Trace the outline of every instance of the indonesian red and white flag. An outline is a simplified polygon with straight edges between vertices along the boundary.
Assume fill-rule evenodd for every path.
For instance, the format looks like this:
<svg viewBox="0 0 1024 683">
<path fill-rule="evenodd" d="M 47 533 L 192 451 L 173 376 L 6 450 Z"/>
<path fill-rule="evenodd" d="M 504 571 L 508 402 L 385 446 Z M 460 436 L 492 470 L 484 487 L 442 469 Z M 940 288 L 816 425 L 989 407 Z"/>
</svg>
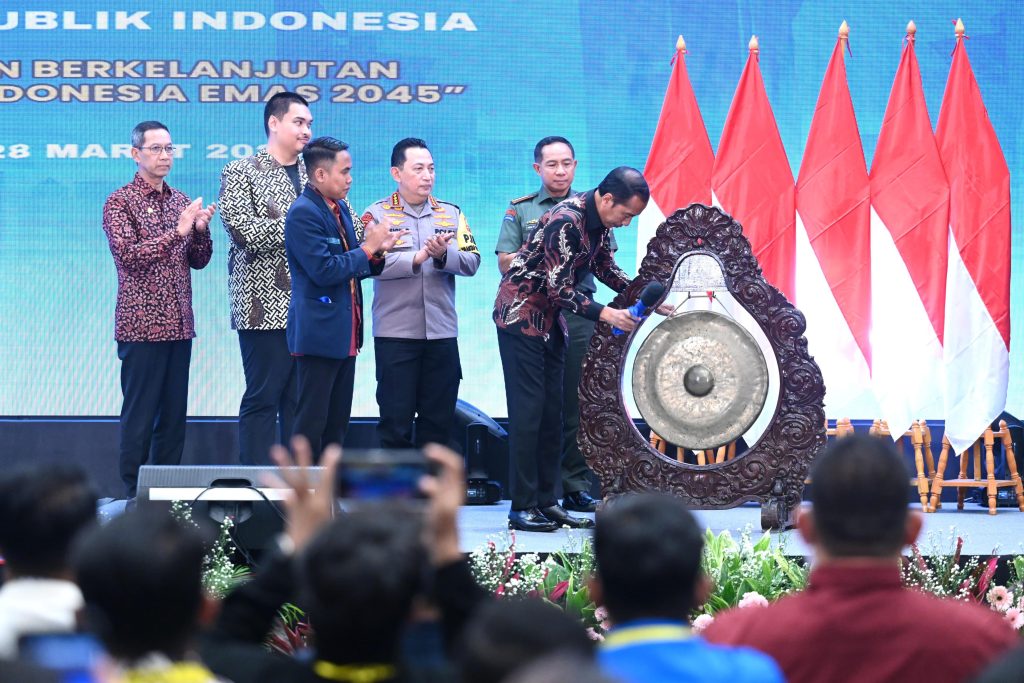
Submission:
<svg viewBox="0 0 1024 683">
<path fill-rule="evenodd" d="M 938 147 L 950 188 L 950 233 L 944 333 L 944 355 L 946 366 L 946 412 L 945 433 L 956 452 L 963 452 L 1005 408 L 1009 368 L 1011 228 L 1009 171 L 970 64 L 964 43 L 962 22 L 957 21 L 957 39 L 936 132 Z"/>
<path fill-rule="evenodd" d="M 828 416 L 872 415 L 876 405 L 870 382 L 871 344 L 871 290 L 869 216 L 869 181 L 858 126 L 849 90 L 843 53 L 848 29 L 844 22 L 823 79 L 796 186 L 796 214 L 797 304 L 807 318 L 808 347 L 822 371 L 827 391 L 825 399 Z"/>
<path fill-rule="evenodd" d="M 646 208 L 638 218 L 637 247 L 637 271 L 647 251 L 647 244 L 668 215 L 695 202 L 711 204 L 711 178 L 714 156 L 709 139 L 685 65 L 685 43 L 680 35 L 677 44 L 677 51 L 658 123 L 644 172 L 651 190 L 651 198 Z"/>
<path fill-rule="evenodd" d="M 793 301 L 795 286 L 795 190 L 793 176 L 767 95 L 758 62 L 758 46 L 756 36 L 750 40 L 750 53 L 727 116 L 714 165 L 711 184 L 713 201 L 740 223 L 767 280 Z"/>
<path fill-rule="evenodd" d="M 871 234 L 873 283 L 873 384 L 882 414 L 894 435 L 902 434 L 918 418 L 942 418 L 944 413 L 943 338 L 946 288 L 949 189 L 932 130 L 915 51 L 915 27 L 911 21 L 881 127 L 871 169 Z"/>
</svg>

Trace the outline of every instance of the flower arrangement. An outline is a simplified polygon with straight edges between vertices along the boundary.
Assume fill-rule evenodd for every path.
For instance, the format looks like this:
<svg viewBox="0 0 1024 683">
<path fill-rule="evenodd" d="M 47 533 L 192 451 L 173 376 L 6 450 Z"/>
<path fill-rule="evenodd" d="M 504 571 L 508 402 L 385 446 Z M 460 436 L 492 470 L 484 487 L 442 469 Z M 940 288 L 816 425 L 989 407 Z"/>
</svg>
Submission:
<svg viewBox="0 0 1024 683">
<path fill-rule="evenodd" d="M 903 573 L 904 583 L 939 596 L 983 604 L 1000 614 L 1009 626 L 1019 633 L 1024 634 L 1024 556 L 1017 555 L 1009 562 L 1009 582 L 1005 585 L 997 585 L 993 583 L 998 564 L 998 557 L 995 553 L 987 559 L 974 558 L 962 556 L 964 541 L 952 527 L 944 543 L 945 547 L 940 547 L 941 541 L 935 536 L 928 536 L 931 553 L 927 556 L 922 554 L 917 544 L 911 545 L 911 556 L 905 559 Z"/>
<path fill-rule="evenodd" d="M 202 578 L 204 588 L 209 596 L 221 599 L 240 583 L 247 579 L 251 572 L 249 566 L 234 562 L 236 550 L 231 535 L 233 523 L 230 517 L 226 517 L 221 524 L 216 538 L 204 558 Z M 182 524 L 198 528 L 198 524 L 193 520 L 191 507 L 187 501 L 172 501 L 171 506 L 171 514 Z"/>
<path fill-rule="evenodd" d="M 223 598 L 251 576 L 252 570 L 247 564 L 236 562 L 237 550 L 230 532 L 235 525 L 229 516 L 221 522 L 217 536 L 204 557 L 202 577 L 203 586 L 208 595 L 219 600 Z M 286 603 L 280 609 L 265 643 L 267 648 L 291 656 L 307 646 L 311 640 L 312 631 L 305 619 L 305 612 L 294 604 Z M 182 524 L 198 528 L 198 524 L 193 520 L 191 505 L 185 501 L 174 501 L 171 505 L 171 514 Z"/>
<path fill-rule="evenodd" d="M 480 585 L 497 597 L 525 596 L 542 598 L 559 606 L 582 622 L 591 638 L 600 641 L 611 627 L 606 610 L 594 603 L 590 596 L 588 582 L 594 567 L 593 548 L 590 539 L 570 541 L 570 545 L 542 560 L 535 554 L 516 555 L 514 531 L 494 538 L 470 554 L 470 563 L 474 576 Z M 695 630 L 699 631 L 712 621 L 714 613 L 727 608 L 766 605 L 783 594 L 803 587 L 806 583 L 807 572 L 800 562 L 785 557 L 783 545 L 772 547 L 771 537 L 767 532 L 754 544 L 747 529 L 738 543 L 727 530 L 716 536 L 706 531 L 703 569 L 715 581 L 715 590 L 709 600 L 691 615 Z"/>
<path fill-rule="evenodd" d="M 738 541 L 726 530 L 715 536 L 710 530 L 706 530 L 703 563 L 704 571 L 714 584 L 713 591 L 706 603 L 695 611 L 695 615 L 707 615 L 712 617 L 718 612 L 731 607 L 741 607 L 765 605 L 787 593 L 804 588 L 807 582 L 808 570 L 803 562 L 786 556 L 784 540 L 773 547 L 771 535 L 766 531 L 755 543 L 752 539 L 751 532 L 749 528 L 743 530 Z"/>
<path fill-rule="evenodd" d="M 594 604 L 589 595 L 588 581 L 594 567 L 593 549 L 590 540 L 574 541 L 566 549 L 553 553 L 543 560 L 536 554 L 516 554 L 514 532 L 493 538 L 470 555 L 471 568 L 478 582 L 496 597 L 525 596 L 542 598 L 557 605 L 581 620 L 591 638 L 600 641 L 611 626 L 604 608 Z M 713 623 L 716 613 L 729 608 L 758 609 L 790 592 L 803 589 L 807 584 L 809 569 L 801 558 L 786 557 L 784 541 L 773 545 L 771 536 L 766 532 L 755 543 L 749 529 L 745 529 L 737 540 L 728 530 L 714 535 L 709 529 L 705 534 L 703 570 L 713 581 L 713 590 L 707 601 L 692 612 L 690 621 L 694 632 L 699 633 Z M 945 541 L 930 534 L 926 541 L 929 554 L 925 555 L 917 544 L 911 546 L 909 557 L 904 558 L 903 579 L 905 584 L 941 597 L 972 601 L 986 605 L 1000 614 L 1011 627 L 1024 635 L 1024 555 L 1013 557 L 1009 568 L 1010 578 L 1006 585 L 993 584 L 999 557 L 983 559 L 962 556 L 963 540 L 953 529 Z"/>
</svg>

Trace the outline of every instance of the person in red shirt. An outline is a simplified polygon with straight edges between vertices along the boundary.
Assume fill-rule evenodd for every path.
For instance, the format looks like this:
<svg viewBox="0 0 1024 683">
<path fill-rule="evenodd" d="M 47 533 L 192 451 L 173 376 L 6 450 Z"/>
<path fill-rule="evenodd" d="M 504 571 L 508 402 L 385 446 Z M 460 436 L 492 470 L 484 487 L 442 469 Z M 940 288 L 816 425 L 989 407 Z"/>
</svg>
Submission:
<svg viewBox="0 0 1024 683">
<path fill-rule="evenodd" d="M 164 182 L 173 164 L 174 147 L 168 129 L 158 121 L 144 121 L 132 129 L 132 156 L 139 168 L 132 182 L 110 194 L 103 208 L 103 224 L 117 272 L 118 288 L 115 316 L 115 334 L 121 366 L 122 408 L 120 418 L 120 474 L 129 499 L 135 496 L 139 467 L 148 460 L 155 465 L 179 465 L 184 445 L 191 346 L 195 336 L 190 269 L 203 269 L 212 256 L 212 242 L 207 229 L 216 205 L 203 208 L 201 197 L 194 201 Z"/>
<path fill-rule="evenodd" d="M 821 683 L 850 680 L 866 683 L 893 681 L 961 682 L 969 679 L 995 658 L 1016 644 L 1017 636 L 996 613 L 979 605 L 940 598 L 902 584 L 901 548 L 915 541 L 923 525 L 920 513 L 908 511 L 908 469 L 891 443 L 861 435 L 834 441 L 815 460 L 811 472 L 813 509 L 803 511 L 798 520 L 799 533 L 816 552 L 807 590 L 783 598 L 766 607 L 746 607 L 721 614 L 702 634 L 713 643 L 751 646 L 775 658 L 790 683 Z"/>
</svg>

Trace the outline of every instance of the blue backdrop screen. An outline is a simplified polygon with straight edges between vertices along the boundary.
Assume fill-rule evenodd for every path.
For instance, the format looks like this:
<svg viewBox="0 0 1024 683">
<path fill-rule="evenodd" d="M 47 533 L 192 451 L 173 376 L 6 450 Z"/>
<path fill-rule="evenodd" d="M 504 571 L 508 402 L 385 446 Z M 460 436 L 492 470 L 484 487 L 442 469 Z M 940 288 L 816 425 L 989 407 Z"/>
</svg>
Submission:
<svg viewBox="0 0 1024 683">
<path fill-rule="evenodd" d="M 538 138 L 556 133 L 573 141 L 579 161 L 576 188 L 592 187 L 610 168 L 624 164 L 643 168 L 660 109 L 677 35 L 684 34 L 689 50 L 687 63 L 713 146 L 717 143 L 753 33 L 761 39 L 761 69 L 795 175 L 798 169 L 823 73 L 842 19 L 851 25 L 850 85 L 869 165 L 909 18 L 917 22 L 917 51 L 933 123 L 938 115 L 953 45 L 952 19 L 962 15 L 969 35 L 968 52 L 1013 176 L 1013 220 L 1022 225 L 1023 55 L 1010 39 L 1011 3 L 974 0 L 961 2 L 797 1 L 487 2 L 197 2 L 111 4 L 86 0 L 74 2 L 4 2 L 0 17 L 0 415 L 116 415 L 120 408 L 119 369 L 112 329 L 117 278 L 100 219 L 106 195 L 132 178 L 128 132 L 141 119 L 165 122 L 181 152 L 167 181 L 193 197 L 217 198 L 220 168 L 263 143 L 262 103 L 275 86 L 297 90 L 311 100 L 315 134 L 339 137 L 352 145 L 355 181 L 350 198 L 357 211 L 394 190 L 388 169 L 391 146 L 403 136 L 423 137 L 432 147 L 437 169 L 436 196 L 462 206 L 485 258 L 476 277 L 457 281 L 464 398 L 493 415 L 506 415 L 491 309 L 499 276 L 493 246 L 508 200 L 537 189 L 531 151 Z M 227 236 L 218 217 L 213 227 L 214 255 L 209 267 L 192 273 L 198 339 L 194 342 L 189 403 L 192 415 L 235 415 L 244 385 L 236 335 L 229 327 L 227 282 Z M 360 355 L 353 415 L 375 416 L 373 353 Z M 630 272 L 636 259 L 633 231 L 619 231 L 619 261 Z M 1013 280 L 1013 324 L 1021 324 L 1020 267 Z M 1009 410 L 1024 409 L 1024 393 L 1011 376 Z M 1011 348 L 1013 368 L 1020 360 L 1020 343 Z M 1019 264 L 1019 239 L 1012 259 Z"/>
</svg>

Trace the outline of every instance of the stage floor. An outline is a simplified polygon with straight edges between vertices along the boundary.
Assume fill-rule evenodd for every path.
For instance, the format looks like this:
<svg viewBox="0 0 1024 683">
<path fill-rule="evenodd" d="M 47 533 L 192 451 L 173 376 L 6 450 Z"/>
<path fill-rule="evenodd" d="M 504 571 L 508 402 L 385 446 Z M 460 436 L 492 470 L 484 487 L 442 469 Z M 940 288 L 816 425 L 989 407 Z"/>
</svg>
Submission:
<svg viewBox="0 0 1024 683">
<path fill-rule="evenodd" d="M 919 544 L 923 553 L 929 555 L 939 552 L 952 552 L 951 530 L 964 539 L 963 555 L 987 555 L 1024 554 L 1024 514 L 1015 508 L 998 508 L 998 514 L 990 517 L 987 508 L 968 502 L 963 511 L 957 511 L 955 502 L 943 502 L 944 507 L 935 513 L 924 515 L 924 527 Z M 467 506 L 462 508 L 459 518 L 461 548 L 468 553 L 492 539 L 500 545 L 507 530 L 508 500 L 489 506 Z M 701 526 L 716 534 L 728 529 L 737 538 L 747 528 L 755 539 L 760 537 L 760 507 L 755 505 L 746 505 L 731 510 L 694 511 Z M 515 532 L 516 550 L 523 552 L 548 553 L 561 550 L 573 552 L 591 532 L 585 530 L 562 530 L 549 533 Z M 810 550 L 794 530 L 773 534 L 773 543 L 782 544 L 787 555 L 810 555 Z M 913 509 L 920 510 L 920 505 L 913 505 Z M 572 513 L 578 516 L 595 516 Z"/>
</svg>

